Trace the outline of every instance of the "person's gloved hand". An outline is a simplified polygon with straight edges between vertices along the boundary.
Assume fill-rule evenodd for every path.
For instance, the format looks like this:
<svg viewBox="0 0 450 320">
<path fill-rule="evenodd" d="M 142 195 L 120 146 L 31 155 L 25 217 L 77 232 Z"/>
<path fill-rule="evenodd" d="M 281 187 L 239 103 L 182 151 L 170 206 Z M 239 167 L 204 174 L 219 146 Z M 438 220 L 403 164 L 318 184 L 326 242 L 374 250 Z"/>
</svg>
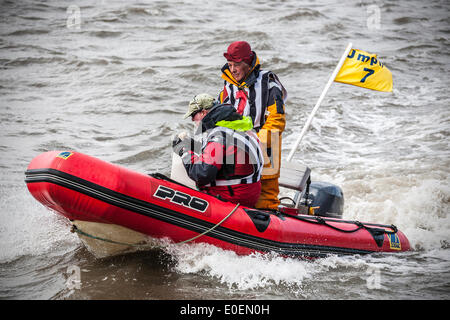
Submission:
<svg viewBox="0 0 450 320">
<path fill-rule="evenodd" d="M 172 142 L 172 147 L 173 151 L 181 157 L 185 151 L 186 152 L 189 148 L 190 141 L 191 139 L 190 138 L 186 138 L 187 136 L 187 132 L 183 132 L 175 136 Z"/>
</svg>

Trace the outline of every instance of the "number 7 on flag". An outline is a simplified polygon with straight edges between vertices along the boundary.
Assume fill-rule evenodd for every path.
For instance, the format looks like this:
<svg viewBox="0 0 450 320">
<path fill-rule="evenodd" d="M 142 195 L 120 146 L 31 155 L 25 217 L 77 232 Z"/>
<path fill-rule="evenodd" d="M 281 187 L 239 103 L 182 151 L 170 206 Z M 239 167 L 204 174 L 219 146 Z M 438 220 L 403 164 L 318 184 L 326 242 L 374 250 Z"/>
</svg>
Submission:
<svg viewBox="0 0 450 320">
<path fill-rule="evenodd" d="M 364 83 L 367 78 L 368 77 L 374 73 L 376 71 L 372 70 L 374 69 L 364 68 L 364 71 L 369 72 L 359 81 L 363 83 Z"/>
</svg>

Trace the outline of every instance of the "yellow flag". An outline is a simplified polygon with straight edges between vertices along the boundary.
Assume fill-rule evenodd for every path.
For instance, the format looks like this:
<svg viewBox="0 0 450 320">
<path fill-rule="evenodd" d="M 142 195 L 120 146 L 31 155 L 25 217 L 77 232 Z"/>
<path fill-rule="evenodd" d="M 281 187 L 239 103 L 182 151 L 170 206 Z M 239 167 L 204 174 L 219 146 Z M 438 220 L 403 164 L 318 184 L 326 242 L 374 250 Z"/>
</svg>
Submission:
<svg viewBox="0 0 450 320">
<path fill-rule="evenodd" d="M 392 75 L 389 69 L 378 60 L 376 54 L 372 54 L 356 49 L 351 49 L 349 54 L 334 81 L 358 86 L 379 91 L 392 92 L 393 84 Z"/>
</svg>

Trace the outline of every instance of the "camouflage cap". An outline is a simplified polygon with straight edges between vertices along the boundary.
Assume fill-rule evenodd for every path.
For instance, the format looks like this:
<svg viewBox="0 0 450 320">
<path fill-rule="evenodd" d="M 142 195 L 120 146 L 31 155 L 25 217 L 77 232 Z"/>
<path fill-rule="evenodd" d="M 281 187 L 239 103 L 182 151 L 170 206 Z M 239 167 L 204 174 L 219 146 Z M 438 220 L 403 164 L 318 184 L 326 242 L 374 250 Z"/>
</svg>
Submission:
<svg viewBox="0 0 450 320">
<path fill-rule="evenodd" d="M 199 94 L 194 97 L 190 102 L 189 104 L 188 111 L 184 116 L 185 119 L 189 117 L 193 114 L 197 112 L 202 110 L 206 110 L 212 108 L 215 104 L 215 100 L 211 95 L 204 93 L 203 94 Z"/>
</svg>

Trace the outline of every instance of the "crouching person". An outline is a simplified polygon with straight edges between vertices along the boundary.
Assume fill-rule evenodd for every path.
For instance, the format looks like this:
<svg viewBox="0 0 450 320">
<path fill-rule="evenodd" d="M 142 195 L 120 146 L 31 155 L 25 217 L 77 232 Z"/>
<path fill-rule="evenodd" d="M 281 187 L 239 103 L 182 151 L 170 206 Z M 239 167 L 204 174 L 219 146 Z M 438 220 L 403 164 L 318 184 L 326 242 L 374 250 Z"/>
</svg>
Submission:
<svg viewBox="0 0 450 320">
<path fill-rule="evenodd" d="M 261 174 L 263 166 L 263 156 L 258 138 L 254 131 L 251 118 L 240 115 L 231 105 L 217 103 L 213 97 L 207 94 L 199 94 L 190 102 L 188 111 L 184 118 L 190 117 L 196 124 L 198 132 L 205 136 L 200 150 L 192 150 L 193 143 L 190 138 L 179 136 L 173 140 L 173 151 L 181 156 L 188 176 L 195 181 L 199 189 L 224 200 L 250 207 L 254 207 L 259 197 L 261 190 Z"/>
</svg>

